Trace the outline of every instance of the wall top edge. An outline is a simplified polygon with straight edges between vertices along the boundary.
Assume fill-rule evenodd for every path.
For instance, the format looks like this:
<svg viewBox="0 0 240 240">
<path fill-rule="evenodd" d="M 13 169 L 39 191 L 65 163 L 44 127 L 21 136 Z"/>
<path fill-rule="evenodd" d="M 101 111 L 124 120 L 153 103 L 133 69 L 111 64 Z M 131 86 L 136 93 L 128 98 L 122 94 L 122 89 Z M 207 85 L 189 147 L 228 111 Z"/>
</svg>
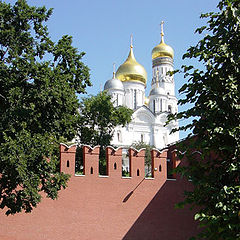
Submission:
<svg viewBox="0 0 240 240">
<path fill-rule="evenodd" d="M 89 148 L 92 150 L 95 150 L 93 149 L 97 148 L 101 146 L 99 145 L 92 147 L 91 145 L 81 144 L 74 143 L 70 145 L 64 143 L 60 143 L 60 145 L 62 145 L 69 149 L 74 146 L 88 147 Z M 114 147 L 109 145 L 105 148 L 109 148 L 116 152 L 120 149 L 125 149 L 125 147 L 120 147 L 122 146 L 115 148 Z M 168 150 L 168 148 L 165 148 L 160 150 L 156 148 L 154 148 L 150 149 L 156 151 L 161 154 L 164 152 L 167 152 Z M 128 149 L 131 149 L 137 152 L 138 153 L 144 150 L 146 150 L 146 148 L 142 148 L 138 150 L 138 149 L 135 148 L 130 146 Z M 173 152 L 177 150 L 173 150 L 172 152 Z"/>
<path fill-rule="evenodd" d="M 165 149 L 159 150 L 155 148 L 151 149 L 154 150 L 161 154 L 164 152 L 168 152 L 168 149 Z"/>
<path fill-rule="evenodd" d="M 120 149 L 124 149 L 124 147 L 120 147 L 122 146 L 115 148 L 112 146 L 109 145 L 105 148 L 109 148 L 116 152 Z"/>
<path fill-rule="evenodd" d="M 60 145 L 62 145 L 69 149 L 74 146 L 78 146 L 76 145 L 78 144 L 74 143 L 70 145 L 68 145 L 64 143 L 60 143 Z"/>
</svg>

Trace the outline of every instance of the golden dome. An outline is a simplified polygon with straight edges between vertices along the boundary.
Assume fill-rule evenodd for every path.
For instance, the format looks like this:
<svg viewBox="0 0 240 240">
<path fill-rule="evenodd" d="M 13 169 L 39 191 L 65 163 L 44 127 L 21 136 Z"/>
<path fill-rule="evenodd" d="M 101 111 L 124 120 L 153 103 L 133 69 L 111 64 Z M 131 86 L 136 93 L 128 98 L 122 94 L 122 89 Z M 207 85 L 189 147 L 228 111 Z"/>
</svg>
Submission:
<svg viewBox="0 0 240 240">
<path fill-rule="evenodd" d="M 169 57 L 173 59 L 174 55 L 174 51 L 173 51 L 172 47 L 166 44 L 165 45 L 164 39 L 163 26 L 163 22 L 162 20 L 161 27 L 161 40 L 160 44 L 157 45 L 157 46 L 153 48 L 152 53 L 152 59 L 155 59 L 161 57 Z"/>
<path fill-rule="evenodd" d="M 131 44 L 130 49 L 130 51 L 128 57 L 124 63 L 119 67 L 116 73 L 116 78 L 122 81 L 122 82 L 127 81 L 134 81 L 141 82 L 146 86 L 147 79 L 147 75 L 146 71 L 142 65 L 137 62 L 135 58 L 133 52 L 133 48 Z"/>
<path fill-rule="evenodd" d="M 173 51 L 172 47 L 171 47 L 163 42 L 162 40 L 161 43 L 155 47 L 153 48 L 152 53 L 152 59 L 155 59 L 161 57 L 169 57 L 173 59 L 174 55 L 174 51 Z"/>
</svg>

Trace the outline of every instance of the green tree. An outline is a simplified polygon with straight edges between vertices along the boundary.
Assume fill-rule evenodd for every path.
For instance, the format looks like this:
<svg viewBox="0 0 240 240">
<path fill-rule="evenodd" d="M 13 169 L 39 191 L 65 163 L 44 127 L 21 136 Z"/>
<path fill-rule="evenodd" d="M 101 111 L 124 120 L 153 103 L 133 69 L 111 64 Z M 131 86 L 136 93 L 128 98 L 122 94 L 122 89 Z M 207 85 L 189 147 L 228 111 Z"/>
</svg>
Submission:
<svg viewBox="0 0 240 240">
<path fill-rule="evenodd" d="M 104 175 L 105 159 L 105 153 L 104 148 L 109 145 L 112 139 L 115 127 L 121 125 L 119 126 L 124 126 L 131 121 L 131 117 L 133 112 L 132 110 L 123 106 L 115 107 L 114 106 L 111 100 L 111 96 L 105 92 L 101 92 L 95 96 L 92 96 L 88 98 L 84 98 L 80 104 L 80 117 L 78 131 L 79 142 L 82 144 L 87 144 L 93 146 L 100 145 L 100 163 L 101 161 L 100 169 L 100 173 Z"/>
<path fill-rule="evenodd" d="M 151 151 L 151 150 L 156 147 L 155 146 L 145 143 L 141 141 L 137 142 L 135 142 L 130 146 L 138 150 L 143 149 L 141 148 L 145 148 L 145 166 L 147 166 L 146 172 L 145 175 L 148 176 L 152 176 L 151 169 L 152 164 Z"/>
<path fill-rule="evenodd" d="M 40 192 L 46 193 L 47 197 L 55 199 L 60 189 L 65 186 L 69 176 L 59 172 L 58 148 L 60 141 L 72 139 L 75 135 L 79 116 L 78 111 L 79 104 L 76 93 L 85 93 L 85 87 L 90 85 L 89 76 L 89 69 L 80 61 L 85 53 L 78 53 L 77 49 L 72 46 L 72 38 L 64 35 L 56 44 L 50 39 L 46 23 L 52 13 L 52 9 L 48 10 L 44 7 L 30 7 L 25 0 L 19 0 L 13 5 L 7 4 L 1 1 L 0 6 L 0 130 L 0 207 L 6 210 L 6 214 L 12 214 L 23 211 L 30 212 L 41 200 Z"/>
<path fill-rule="evenodd" d="M 191 102 L 193 107 L 176 115 L 177 119 L 187 119 L 194 116 L 194 120 L 189 124 L 180 128 L 184 130 L 192 129 L 195 136 L 189 136 L 185 142 L 179 145 L 179 149 L 183 152 L 187 159 L 189 165 L 185 167 L 180 167 L 177 171 L 188 178 L 191 178 L 194 188 L 192 192 L 187 192 L 184 203 L 196 206 L 199 210 L 195 217 L 200 221 L 200 225 L 203 227 L 201 233 L 197 238 L 204 239 L 240 239 L 240 136 L 240 47 L 240 4 L 239 0 L 221 0 L 218 5 L 219 11 L 215 13 L 202 14 L 200 18 L 208 18 L 207 25 L 196 30 L 197 33 L 208 33 L 194 47 L 190 47 L 183 58 L 197 58 L 203 65 L 203 70 L 196 69 L 192 66 L 183 66 L 183 72 L 188 81 L 180 90 L 180 93 L 184 93 L 185 97 L 179 101 L 181 105 Z M 201 152 L 201 154 L 194 152 L 196 151 Z M 183 157 L 179 151 L 179 156 Z M 198 160 L 195 159 L 198 154 Z"/>
</svg>

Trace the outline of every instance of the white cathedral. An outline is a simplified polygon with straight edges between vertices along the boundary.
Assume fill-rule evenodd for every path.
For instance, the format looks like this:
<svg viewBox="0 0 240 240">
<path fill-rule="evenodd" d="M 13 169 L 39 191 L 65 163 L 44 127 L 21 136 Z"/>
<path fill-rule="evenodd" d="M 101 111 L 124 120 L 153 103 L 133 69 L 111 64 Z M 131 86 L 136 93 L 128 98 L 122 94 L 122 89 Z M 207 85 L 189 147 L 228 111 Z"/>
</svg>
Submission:
<svg viewBox="0 0 240 240">
<path fill-rule="evenodd" d="M 129 55 L 124 63 L 113 74 L 113 78 L 107 81 L 104 86 L 104 90 L 108 92 L 111 96 L 115 107 L 122 105 L 134 110 L 132 117 L 132 121 L 125 127 L 116 127 L 111 144 L 118 147 L 128 147 L 135 142 L 143 142 L 154 146 L 159 149 L 166 147 L 169 144 L 179 140 L 179 133 L 177 132 L 170 134 L 171 130 L 179 125 L 177 121 L 173 121 L 165 127 L 167 117 L 169 113 L 177 113 L 178 110 L 177 99 L 175 95 L 175 87 L 174 78 L 168 74 L 168 71 L 173 71 L 173 62 L 174 52 L 172 48 L 164 42 L 163 24 L 162 22 L 161 37 L 161 41 L 152 51 L 152 75 L 151 88 L 148 98 L 146 95 L 147 74 L 143 66 L 137 62 L 134 56 L 132 42 L 131 42 Z"/>
</svg>

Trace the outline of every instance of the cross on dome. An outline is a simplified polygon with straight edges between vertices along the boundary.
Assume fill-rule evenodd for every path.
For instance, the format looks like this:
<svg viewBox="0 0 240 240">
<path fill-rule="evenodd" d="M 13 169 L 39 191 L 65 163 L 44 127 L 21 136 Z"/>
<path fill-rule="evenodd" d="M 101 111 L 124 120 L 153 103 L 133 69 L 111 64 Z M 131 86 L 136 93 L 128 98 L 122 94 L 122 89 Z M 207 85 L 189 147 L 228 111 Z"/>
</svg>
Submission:
<svg viewBox="0 0 240 240">
<path fill-rule="evenodd" d="M 133 34 L 131 34 L 130 39 L 130 47 L 133 48 Z"/>
<path fill-rule="evenodd" d="M 113 79 L 115 79 L 115 69 L 116 65 L 117 64 L 113 63 Z"/>
<path fill-rule="evenodd" d="M 160 23 L 161 27 L 161 42 L 164 42 L 164 34 L 163 27 L 164 21 L 161 21 L 161 25 Z"/>
</svg>

